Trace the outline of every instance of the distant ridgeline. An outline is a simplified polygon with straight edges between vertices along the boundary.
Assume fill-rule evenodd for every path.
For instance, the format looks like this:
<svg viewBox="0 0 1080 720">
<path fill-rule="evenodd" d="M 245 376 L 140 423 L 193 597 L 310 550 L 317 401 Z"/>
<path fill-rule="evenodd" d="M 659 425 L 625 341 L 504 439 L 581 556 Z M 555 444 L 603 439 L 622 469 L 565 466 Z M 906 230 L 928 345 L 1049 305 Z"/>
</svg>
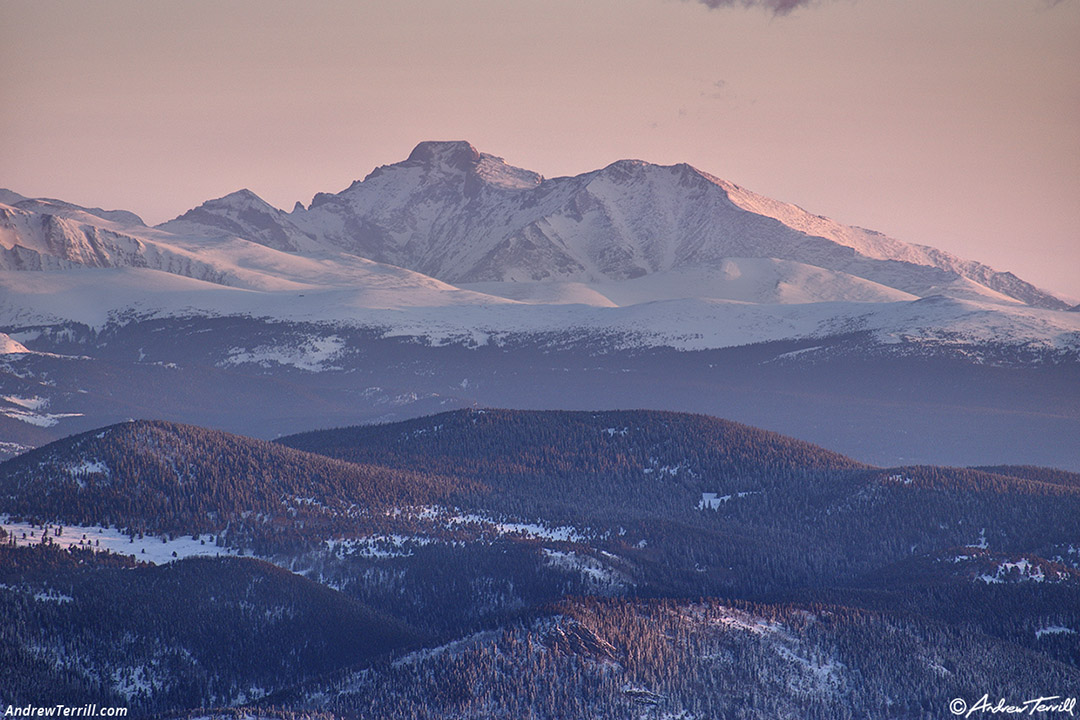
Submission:
<svg viewBox="0 0 1080 720">
<path fill-rule="evenodd" d="M 1080 475 L 1040 467 L 874 467 L 774 433 L 706 416 L 652 411 L 550 412 L 462 410 L 397 423 L 301 433 L 271 443 L 175 423 L 133 421 L 57 441 L 0 464 L 0 515 L 13 534 L 0 538 L 0 702 L 128 704 L 140 714 L 195 712 L 196 708 L 259 705 L 259 712 L 326 712 L 352 717 L 679 717 L 828 718 L 945 716 L 949 700 L 994 695 L 1022 699 L 1080 688 Z M 107 531 L 137 547 L 148 538 L 177 549 L 175 562 L 153 567 L 121 542 L 109 554 L 61 546 L 66 537 Z"/>
</svg>

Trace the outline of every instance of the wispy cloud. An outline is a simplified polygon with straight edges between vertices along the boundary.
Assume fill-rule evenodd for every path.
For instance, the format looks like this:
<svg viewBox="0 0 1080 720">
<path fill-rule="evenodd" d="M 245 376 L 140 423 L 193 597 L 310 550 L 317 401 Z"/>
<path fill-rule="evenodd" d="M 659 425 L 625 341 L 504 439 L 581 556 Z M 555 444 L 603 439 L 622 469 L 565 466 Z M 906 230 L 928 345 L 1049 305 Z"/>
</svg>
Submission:
<svg viewBox="0 0 1080 720">
<path fill-rule="evenodd" d="M 798 8 L 805 6 L 816 4 L 817 0 L 695 0 L 711 9 L 727 8 L 741 5 L 745 7 L 759 7 L 770 11 L 775 15 L 786 15 Z M 1042 4 L 1048 8 L 1067 3 L 1072 0 L 1041 0 Z"/>
<path fill-rule="evenodd" d="M 741 5 L 747 7 L 761 7 L 770 10 L 776 15 L 786 15 L 799 7 L 812 4 L 814 0 L 696 0 L 712 9 L 717 9 Z"/>
</svg>

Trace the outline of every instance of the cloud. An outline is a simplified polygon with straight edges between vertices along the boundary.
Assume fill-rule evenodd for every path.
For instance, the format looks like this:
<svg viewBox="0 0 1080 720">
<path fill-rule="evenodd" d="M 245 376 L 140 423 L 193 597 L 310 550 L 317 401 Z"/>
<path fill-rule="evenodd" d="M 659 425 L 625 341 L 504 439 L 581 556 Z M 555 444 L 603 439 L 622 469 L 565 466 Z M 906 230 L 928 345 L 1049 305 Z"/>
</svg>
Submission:
<svg viewBox="0 0 1080 720">
<path fill-rule="evenodd" d="M 709 84 L 707 88 L 701 92 L 701 96 L 713 99 L 721 99 L 725 97 L 725 89 L 727 84 L 725 80 L 719 79 Z"/>
<path fill-rule="evenodd" d="M 741 5 L 747 7 L 761 7 L 770 10 L 776 15 L 785 15 L 802 6 L 812 4 L 813 0 L 696 0 L 712 9 L 717 9 Z"/>
<path fill-rule="evenodd" d="M 776 16 L 786 15 L 798 8 L 814 4 L 817 0 L 695 0 L 711 9 L 717 9 L 733 7 L 739 5 L 746 7 L 759 7 L 769 10 Z M 1054 7 L 1064 3 L 1069 0 L 1041 0 L 1046 7 Z"/>
</svg>

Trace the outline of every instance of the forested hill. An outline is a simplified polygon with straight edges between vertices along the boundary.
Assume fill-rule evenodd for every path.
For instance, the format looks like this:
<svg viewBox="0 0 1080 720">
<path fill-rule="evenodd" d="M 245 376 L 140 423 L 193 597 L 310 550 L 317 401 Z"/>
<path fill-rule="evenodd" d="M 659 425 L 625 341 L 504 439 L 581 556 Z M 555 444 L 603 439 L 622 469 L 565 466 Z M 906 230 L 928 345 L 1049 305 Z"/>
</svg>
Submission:
<svg viewBox="0 0 1080 720">
<path fill-rule="evenodd" d="M 872 582 L 891 564 L 922 556 L 951 577 L 995 576 L 1022 555 L 1032 567 L 1067 557 L 1080 529 L 1080 491 L 1069 484 L 972 469 L 937 467 L 873 468 L 820 448 L 759 429 L 705 416 L 649 411 L 567 412 L 491 410 L 463 410 L 392 424 L 312 432 L 280 439 L 280 443 L 343 459 L 482 481 L 491 494 L 471 498 L 470 508 L 523 521 L 565 524 L 599 535 L 611 533 L 611 550 L 636 564 L 639 580 L 665 594 L 769 593 L 785 587 Z"/>
<path fill-rule="evenodd" d="M 279 444 L 344 460 L 483 478 L 561 477 L 584 474 L 616 476 L 656 473 L 674 476 L 685 470 L 716 474 L 738 474 L 852 469 L 866 466 L 834 452 L 772 432 L 709 416 L 659 411 L 529 411 L 482 409 L 464 409 L 397 423 L 312 431 L 278 439 Z"/>
<path fill-rule="evenodd" d="M 1067 487 L 1080 488 L 1080 474 L 1051 468 L 1031 466 L 999 465 L 997 466 L 981 466 L 974 469 L 996 474 Z"/>
<path fill-rule="evenodd" d="M 5 641 L 0 646 L 0 693 L 5 704 L 49 703 L 120 705 L 130 707 L 133 717 L 145 717 L 155 711 L 231 704 L 265 691 L 374 658 L 420 639 L 411 629 L 341 593 L 264 562 L 246 558 L 192 558 L 162 566 L 121 566 L 119 556 L 42 546 L 14 548 L 0 546 L 0 627 Z"/>
<path fill-rule="evenodd" d="M 1076 669 L 1001 639 L 905 614 L 889 615 L 846 607 L 732 604 L 711 599 L 694 601 L 588 600 L 560 602 L 548 616 L 515 624 L 426 652 L 414 653 L 341 682 L 316 684 L 293 702 L 301 706 L 307 697 L 344 718 L 536 718 L 674 719 L 735 718 L 742 720 L 863 720 L 880 718 L 921 720 L 951 717 L 946 705 L 952 697 L 969 697 L 974 686 L 1023 697 L 1040 697 L 1044 685 L 1072 688 L 1080 676 Z"/>
<path fill-rule="evenodd" d="M 1080 491 L 1069 474 L 1030 468 L 875 467 L 769 432 L 709 417 L 646 411 L 556 412 L 469 410 L 385 425 L 313 432 L 271 443 L 160 421 L 127 423 L 67 438 L 0 465 L 0 515 L 22 514 L 24 527 L 0 540 L 0 634 L 12 641 L 0 656 L 18 664 L 19 698 L 126 695 L 144 710 L 190 711 L 202 703 L 242 704 L 252 699 L 297 711 L 330 711 L 346 717 L 689 717 L 803 718 L 938 717 L 950 699 L 991 692 L 1009 696 L 1075 687 L 1080 657 Z M 211 532 L 213 542 L 253 553 L 307 579 L 237 558 L 180 559 L 166 568 L 137 567 L 134 534 L 126 558 L 52 546 L 73 533 L 24 521 L 102 524 L 155 534 Z M 135 665 L 168 667 L 184 687 L 155 681 L 110 651 L 114 636 L 150 639 Z M 370 653 L 350 654 L 347 632 L 372 638 Z M 406 647 L 417 637 L 430 646 L 404 656 L 383 657 L 383 650 Z M 308 654 L 266 664 L 291 642 Z M 54 676 L 74 678 L 48 695 Z"/>
<path fill-rule="evenodd" d="M 654 411 L 526 411 L 491 409 L 466 409 L 390 424 L 317 431 L 281 438 L 277 443 L 343 460 L 470 479 L 491 489 L 492 494 L 474 500 L 486 511 L 522 518 L 543 517 L 552 522 L 609 525 L 642 520 L 681 517 L 700 502 L 705 492 L 723 495 L 798 487 L 802 492 L 832 491 L 842 479 L 867 467 L 834 452 L 764 430 L 703 415 Z"/>
<path fill-rule="evenodd" d="M 299 525 L 349 515 L 366 508 L 447 501 L 463 483 L 403 471 L 344 462 L 262 441 L 192 426 L 156 421 L 133 421 L 57 441 L 0 464 L 0 512 L 35 519 L 87 525 L 114 525 L 136 531 L 158 533 L 218 532 L 231 522 L 259 517 Z"/>
</svg>

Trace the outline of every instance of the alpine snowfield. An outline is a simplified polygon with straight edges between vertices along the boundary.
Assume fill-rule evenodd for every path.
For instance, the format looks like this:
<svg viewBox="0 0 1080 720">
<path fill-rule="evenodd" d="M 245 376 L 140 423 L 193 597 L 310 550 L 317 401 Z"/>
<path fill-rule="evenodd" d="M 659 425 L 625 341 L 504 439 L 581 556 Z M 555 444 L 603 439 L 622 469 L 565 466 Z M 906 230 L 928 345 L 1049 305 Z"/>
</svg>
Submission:
<svg viewBox="0 0 1080 720">
<path fill-rule="evenodd" d="M 1000 343 L 1059 352 L 1080 350 L 1080 314 L 1065 311 L 1069 304 L 1009 274 L 935 250 L 844 225 L 754 193 L 686 165 L 666 167 L 626 160 L 578 177 L 545 179 L 457 141 L 419 144 L 406 161 L 377 169 L 339 194 L 318 194 L 312 203 L 285 213 L 245 190 L 209 202 L 157 228 L 146 227 L 134 213 L 83 208 L 55 200 L 29 199 L 5 190 L 0 201 L 0 326 L 5 329 L 73 322 L 96 328 L 137 319 L 194 316 L 236 316 L 376 328 L 391 336 L 415 336 L 441 343 L 456 338 L 473 344 L 521 333 L 617 333 L 627 345 L 704 349 L 868 330 L 885 343 L 900 339 L 967 344 Z"/>
</svg>

